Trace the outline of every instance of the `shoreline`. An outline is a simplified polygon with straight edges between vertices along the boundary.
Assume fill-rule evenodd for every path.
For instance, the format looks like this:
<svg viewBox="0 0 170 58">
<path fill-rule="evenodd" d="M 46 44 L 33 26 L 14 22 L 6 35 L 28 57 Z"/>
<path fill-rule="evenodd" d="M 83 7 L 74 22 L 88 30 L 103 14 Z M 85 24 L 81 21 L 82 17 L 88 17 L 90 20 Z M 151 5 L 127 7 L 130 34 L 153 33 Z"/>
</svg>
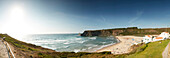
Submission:
<svg viewBox="0 0 170 58">
<path fill-rule="evenodd" d="M 115 43 L 104 45 L 104 47 L 100 47 L 99 49 L 92 51 L 95 52 L 96 52 L 108 47 L 116 45 L 122 42 L 117 38 L 115 36 L 114 40 L 115 39 L 118 41 Z"/>
<path fill-rule="evenodd" d="M 5 40 L 6 41 L 9 43 L 9 47 L 10 46 L 12 51 L 13 51 L 16 58 L 30 58 L 28 57 L 33 58 L 60 58 L 64 57 L 63 58 L 73 57 L 77 58 L 75 57 L 84 58 L 111 58 L 113 57 L 118 58 L 125 57 L 129 56 L 127 57 L 133 56 L 134 53 L 136 56 L 136 52 L 138 54 L 140 52 L 147 52 L 145 51 L 134 51 L 137 50 L 141 50 L 144 45 L 145 48 L 145 44 L 140 44 L 136 46 L 137 45 L 127 45 L 127 43 L 134 43 L 135 41 L 139 41 L 144 38 L 143 37 L 131 36 L 116 36 L 120 42 L 116 44 L 111 45 L 103 48 L 95 52 L 76 52 L 78 53 L 72 52 L 57 52 L 53 50 L 41 47 L 42 46 L 38 46 L 31 44 L 30 44 L 23 42 L 20 41 L 10 37 L 10 36 L 3 34 L 0 35 L 2 37 L 6 37 Z M 152 46 L 156 47 L 158 46 L 154 46 L 155 43 L 161 45 L 161 46 L 164 45 L 159 43 L 161 42 L 155 42 L 150 44 L 152 44 Z M 164 41 L 161 43 L 165 43 L 169 41 L 169 39 L 168 41 Z M 116 50 L 112 48 L 116 48 L 118 47 L 120 47 Z M 110 50 L 112 52 L 106 52 Z M 149 47 L 147 48 L 151 48 L 153 47 Z M 136 40 L 131 40 L 134 39 Z M 119 52 L 121 53 L 116 53 Z M 139 49 L 138 48 L 139 46 Z M 129 48 L 131 49 L 128 49 Z M 123 51 L 125 52 L 122 52 Z"/>
<path fill-rule="evenodd" d="M 106 47 L 114 45 L 120 42 L 120 40 L 118 38 L 117 40 L 115 36 L 113 39 L 116 39 L 116 42 L 104 45 L 103 45 L 96 47 L 90 48 L 92 49 L 81 50 L 78 52 L 86 52 L 95 53 L 97 51 Z"/>
<path fill-rule="evenodd" d="M 104 45 L 104 47 L 101 46 L 101 47 L 98 48 L 95 48 L 95 49 L 88 49 L 89 50 L 79 51 L 79 52 L 89 52 L 89 53 L 95 53 L 95 52 L 105 52 L 105 51 L 111 51 L 112 54 L 124 54 L 125 52 L 127 52 L 127 53 L 131 51 L 127 51 L 127 50 L 126 51 L 118 51 L 118 53 L 113 52 L 114 50 L 110 50 L 116 46 L 122 45 L 122 40 L 124 44 L 124 40 L 121 39 L 126 39 L 126 38 L 134 38 L 139 36 L 115 36 L 115 38 L 114 39 L 116 39 L 117 41 L 116 43 L 112 43 L 112 44 Z M 51 49 L 52 51 L 53 49 L 41 46 L 42 48 Z M 59 51 L 54 50 L 55 52 L 59 52 Z M 130 47 L 128 46 L 129 49 L 128 50 L 129 50 L 132 45 Z M 33 44 L 33 45 L 36 45 L 37 46 L 36 44 Z M 32 44 L 32 43 L 29 43 L 29 44 Z M 142 39 L 144 38 L 142 37 Z M 25 42 L 26 44 L 27 42 Z M 119 49 L 119 47 L 117 47 Z M 123 38 L 122 37 L 123 37 Z M 23 41 L 24 42 L 24 41 Z M 126 46 L 127 47 L 127 46 Z M 121 52 L 121 53 L 120 52 Z M 123 52 L 123 53 L 122 52 Z"/>
<path fill-rule="evenodd" d="M 121 43 L 120 39 L 119 42 L 108 46 L 101 48 L 95 51 L 96 52 L 98 52 L 109 47 L 111 47 Z"/>
<path fill-rule="evenodd" d="M 116 43 L 114 43 L 105 45 L 98 47 L 94 47 L 94 48 L 81 51 L 78 52 L 87 52 L 94 53 L 99 50 L 109 46 L 116 45 L 114 44 L 120 43 L 118 42 Z"/>
<path fill-rule="evenodd" d="M 140 43 L 143 38 L 144 37 L 132 36 L 116 36 L 116 38 L 121 42 L 108 46 L 107 46 L 103 48 L 96 51 L 94 52 L 102 52 L 107 51 L 111 51 L 112 54 L 123 54 L 128 53 L 132 51 L 131 47 L 133 44 Z"/>
<path fill-rule="evenodd" d="M 20 58 L 33 57 L 43 58 L 44 57 L 71 57 L 68 55 L 73 55 L 74 53 L 74 57 L 80 57 L 80 56 L 77 55 L 83 55 L 85 56 L 81 56 L 81 57 L 85 57 L 89 55 L 90 53 L 90 55 L 94 55 L 97 56 L 98 54 L 103 55 L 104 58 L 104 56 L 107 57 L 115 57 L 115 55 L 114 56 L 112 52 L 112 54 L 109 52 L 104 52 L 103 48 L 100 50 L 103 50 L 103 52 L 99 53 L 101 52 L 91 52 L 93 53 L 89 52 L 76 52 L 78 53 L 72 52 L 59 52 L 46 48 L 40 47 L 42 46 L 37 46 L 33 44 L 31 44 L 17 40 L 11 37 L 6 34 L 0 34 L 1 37 L 6 37 L 5 40 L 5 41 L 9 43 L 10 46 L 12 51 L 13 51 L 16 58 Z M 120 42 L 121 41 L 119 44 L 115 44 L 111 45 L 111 47 L 113 46 L 117 46 L 121 43 L 122 43 L 122 40 L 119 38 Z M 116 56 L 120 56 L 121 55 L 116 55 Z M 103 47 L 105 48 L 109 47 L 107 46 L 108 47 Z"/>
</svg>

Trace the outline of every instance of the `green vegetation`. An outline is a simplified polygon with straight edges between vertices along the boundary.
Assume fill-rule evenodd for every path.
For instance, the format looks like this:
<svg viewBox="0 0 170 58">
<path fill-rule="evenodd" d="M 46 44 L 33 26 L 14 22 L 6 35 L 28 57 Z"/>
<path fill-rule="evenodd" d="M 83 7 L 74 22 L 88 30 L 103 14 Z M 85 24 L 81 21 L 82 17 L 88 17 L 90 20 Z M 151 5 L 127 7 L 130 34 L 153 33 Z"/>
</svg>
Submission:
<svg viewBox="0 0 170 58">
<path fill-rule="evenodd" d="M 119 34 L 122 35 L 128 35 L 141 36 L 147 35 L 160 34 L 162 32 L 164 32 L 164 30 L 154 29 L 128 29 L 128 28 L 124 30 L 125 31 Z"/>
<path fill-rule="evenodd" d="M 15 46 L 15 47 L 22 48 L 24 50 L 25 49 L 25 50 L 36 51 L 36 49 L 33 48 L 30 48 L 31 46 L 34 46 L 34 45 L 22 42 L 12 38 L 12 37 L 8 36 L 7 34 L 0 34 L 0 37 L 6 37 L 4 40 L 7 41 L 9 43 Z M 30 47 L 29 47 L 30 46 Z"/>
<path fill-rule="evenodd" d="M 0 34 L 0 37 L 6 37 L 4 40 L 6 41 L 15 48 L 15 52 L 14 50 L 15 53 L 20 55 L 22 57 L 41 57 L 43 56 L 35 55 L 36 53 L 49 51 L 50 52 L 54 52 L 54 51 L 49 49 L 43 48 L 39 46 L 35 46 L 35 45 L 23 42 L 15 39 L 11 37 L 6 34 Z"/>
<path fill-rule="evenodd" d="M 162 58 L 162 53 L 169 42 L 170 40 L 163 40 L 165 41 L 161 41 L 149 43 L 144 45 L 140 47 L 135 51 L 137 52 L 126 57 L 129 58 Z"/>
</svg>

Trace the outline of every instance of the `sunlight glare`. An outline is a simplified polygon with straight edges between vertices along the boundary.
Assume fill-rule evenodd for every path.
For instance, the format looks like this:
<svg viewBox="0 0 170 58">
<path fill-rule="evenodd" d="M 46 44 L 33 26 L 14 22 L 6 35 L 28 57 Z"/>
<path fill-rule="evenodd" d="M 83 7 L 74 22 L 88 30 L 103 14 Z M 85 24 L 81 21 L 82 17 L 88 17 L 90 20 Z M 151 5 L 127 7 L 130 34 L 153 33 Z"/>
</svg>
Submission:
<svg viewBox="0 0 170 58">
<path fill-rule="evenodd" d="M 32 32 L 31 29 L 30 23 L 27 22 L 27 19 L 25 10 L 20 6 L 15 6 L 11 8 L 8 14 L 9 16 L 8 17 L 10 18 L 8 18 L 3 26 L 2 32 L 3 31 L 4 33 L 11 34 L 27 34 Z"/>
</svg>

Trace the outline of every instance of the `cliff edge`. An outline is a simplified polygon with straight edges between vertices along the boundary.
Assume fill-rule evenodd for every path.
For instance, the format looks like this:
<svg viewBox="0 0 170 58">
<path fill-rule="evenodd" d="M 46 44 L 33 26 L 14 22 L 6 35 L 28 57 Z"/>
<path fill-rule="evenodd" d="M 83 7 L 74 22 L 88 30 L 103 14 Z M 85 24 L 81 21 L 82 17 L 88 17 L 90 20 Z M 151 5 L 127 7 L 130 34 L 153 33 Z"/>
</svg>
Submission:
<svg viewBox="0 0 170 58">
<path fill-rule="evenodd" d="M 94 36 L 113 36 L 124 35 L 128 35 L 143 36 L 149 34 L 160 34 L 162 32 L 166 32 L 164 31 L 169 32 L 170 32 L 170 28 L 145 28 L 141 29 L 143 28 L 132 27 L 129 27 L 125 28 L 120 28 L 110 29 L 96 30 L 87 30 L 82 33 L 81 36 L 86 36 L 84 37 L 89 36 L 87 37 Z"/>
</svg>

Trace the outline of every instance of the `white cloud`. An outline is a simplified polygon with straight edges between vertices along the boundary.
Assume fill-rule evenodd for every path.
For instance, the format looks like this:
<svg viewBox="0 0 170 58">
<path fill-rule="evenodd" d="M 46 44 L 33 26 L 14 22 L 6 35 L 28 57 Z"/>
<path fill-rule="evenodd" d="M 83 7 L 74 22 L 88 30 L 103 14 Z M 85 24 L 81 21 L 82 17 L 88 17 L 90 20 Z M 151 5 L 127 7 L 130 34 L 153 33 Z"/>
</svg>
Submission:
<svg viewBox="0 0 170 58">
<path fill-rule="evenodd" d="M 144 11 L 137 11 L 136 16 L 131 19 L 129 19 L 131 20 L 127 22 L 131 25 L 129 26 L 136 26 L 135 21 L 136 21 L 142 16 L 143 12 Z"/>
<path fill-rule="evenodd" d="M 100 20 L 101 23 L 111 26 L 116 26 L 111 23 L 107 22 L 107 20 L 103 15 L 99 16 L 103 19 Z"/>
</svg>

